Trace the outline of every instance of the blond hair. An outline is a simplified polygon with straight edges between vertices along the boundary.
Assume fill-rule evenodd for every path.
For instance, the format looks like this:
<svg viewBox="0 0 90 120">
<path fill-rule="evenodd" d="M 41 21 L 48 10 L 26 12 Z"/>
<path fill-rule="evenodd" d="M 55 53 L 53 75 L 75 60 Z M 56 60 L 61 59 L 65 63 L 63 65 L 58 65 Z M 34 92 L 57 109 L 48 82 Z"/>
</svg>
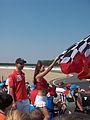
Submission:
<svg viewBox="0 0 90 120">
<path fill-rule="evenodd" d="M 18 110 L 10 110 L 6 116 L 5 120 L 30 120 L 30 114 L 29 113 L 25 113 Z"/>
</svg>

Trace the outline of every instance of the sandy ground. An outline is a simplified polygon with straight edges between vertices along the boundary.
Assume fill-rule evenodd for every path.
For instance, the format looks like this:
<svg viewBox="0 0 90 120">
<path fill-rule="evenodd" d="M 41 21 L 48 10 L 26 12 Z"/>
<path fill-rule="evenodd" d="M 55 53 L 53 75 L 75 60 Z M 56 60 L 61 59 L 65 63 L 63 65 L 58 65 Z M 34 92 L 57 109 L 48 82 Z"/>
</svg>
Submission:
<svg viewBox="0 0 90 120">
<path fill-rule="evenodd" d="M 60 73 L 55 72 L 51 71 L 53 72 L 49 72 L 45 77 L 48 82 L 49 82 L 54 79 L 59 78 L 61 79 L 66 77 L 66 75 L 60 72 Z M 34 70 L 24 70 L 25 75 L 26 79 L 26 81 L 27 81 L 31 84 L 33 80 Z M 8 75 L 14 70 L 12 69 L 4 69 L 0 68 L 0 79 L 2 79 L 2 76 L 4 80 L 6 80 Z"/>
</svg>

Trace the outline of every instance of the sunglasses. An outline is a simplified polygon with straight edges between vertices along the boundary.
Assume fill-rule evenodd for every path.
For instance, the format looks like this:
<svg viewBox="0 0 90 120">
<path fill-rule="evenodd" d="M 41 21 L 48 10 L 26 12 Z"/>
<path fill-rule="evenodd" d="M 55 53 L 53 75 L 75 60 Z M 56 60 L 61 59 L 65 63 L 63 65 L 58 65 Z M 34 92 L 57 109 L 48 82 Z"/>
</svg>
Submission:
<svg viewBox="0 0 90 120">
<path fill-rule="evenodd" d="M 23 63 L 19 63 L 17 64 L 24 65 L 24 63 Z"/>
</svg>

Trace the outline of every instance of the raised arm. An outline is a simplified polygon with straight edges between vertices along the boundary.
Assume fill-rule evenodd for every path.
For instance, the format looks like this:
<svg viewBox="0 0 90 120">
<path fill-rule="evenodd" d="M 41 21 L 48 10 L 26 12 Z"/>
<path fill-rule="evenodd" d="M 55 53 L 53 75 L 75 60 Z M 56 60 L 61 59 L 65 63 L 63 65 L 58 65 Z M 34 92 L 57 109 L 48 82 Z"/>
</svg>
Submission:
<svg viewBox="0 0 90 120">
<path fill-rule="evenodd" d="M 37 75 L 36 78 L 37 79 L 41 77 L 43 77 L 50 72 L 54 65 L 59 59 L 59 57 L 56 57 L 54 60 L 45 71 L 42 72 Z"/>
</svg>

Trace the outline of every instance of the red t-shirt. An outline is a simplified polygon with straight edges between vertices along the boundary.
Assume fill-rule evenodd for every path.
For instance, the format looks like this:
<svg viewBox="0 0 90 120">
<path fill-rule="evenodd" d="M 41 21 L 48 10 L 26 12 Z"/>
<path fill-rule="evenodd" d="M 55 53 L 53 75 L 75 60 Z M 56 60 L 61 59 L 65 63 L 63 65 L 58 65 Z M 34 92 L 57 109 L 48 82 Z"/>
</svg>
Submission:
<svg viewBox="0 0 90 120">
<path fill-rule="evenodd" d="M 37 82 L 36 87 L 36 89 L 35 89 L 30 92 L 30 98 L 32 105 L 34 105 L 35 99 L 38 92 L 38 89 L 42 89 L 43 88 L 47 90 L 48 90 L 48 86 L 47 82 L 44 78 L 39 82 Z"/>
<path fill-rule="evenodd" d="M 23 72 L 19 73 L 15 70 L 8 76 L 8 82 L 10 87 L 13 87 L 14 93 L 14 97 L 16 101 L 24 100 L 28 98 L 25 84 L 25 74 Z"/>
<path fill-rule="evenodd" d="M 36 87 L 36 89 L 39 89 L 43 88 L 47 90 L 48 90 L 48 85 L 47 81 L 43 78 L 40 82 L 37 82 Z"/>
<path fill-rule="evenodd" d="M 66 96 L 68 94 L 70 90 L 65 90 L 64 93 Z"/>
<path fill-rule="evenodd" d="M 55 87 L 51 86 L 53 87 L 50 87 L 45 79 L 44 78 L 39 82 L 37 82 L 36 87 L 36 89 L 40 89 L 43 88 L 49 92 L 51 96 L 56 96 L 56 91 Z"/>
<path fill-rule="evenodd" d="M 32 104 L 33 105 L 34 105 L 35 99 L 38 92 L 38 91 L 39 90 L 35 89 L 31 91 L 30 94 L 30 100 Z"/>
</svg>

